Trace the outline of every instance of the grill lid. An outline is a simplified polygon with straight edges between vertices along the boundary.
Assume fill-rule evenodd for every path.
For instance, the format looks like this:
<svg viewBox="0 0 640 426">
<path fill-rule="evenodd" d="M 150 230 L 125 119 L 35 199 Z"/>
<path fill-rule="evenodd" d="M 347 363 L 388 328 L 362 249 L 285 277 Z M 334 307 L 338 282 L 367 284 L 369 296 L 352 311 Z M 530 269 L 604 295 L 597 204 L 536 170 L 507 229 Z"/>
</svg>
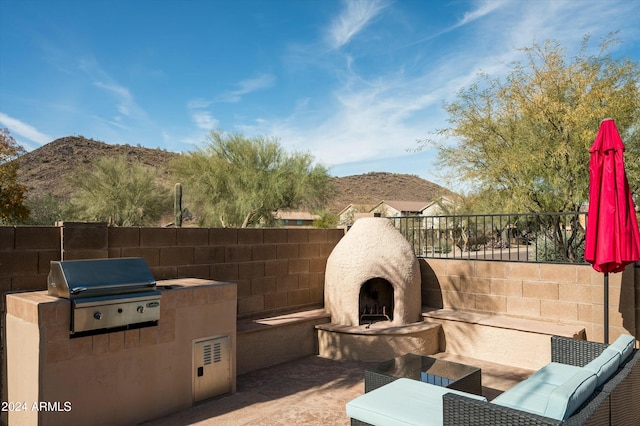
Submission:
<svg viewBox="0 0 640 426">
<path fill-rule="evenodd" d="M 48 278 L 48 295 L 72 299 L 140 292 L 155 291 L 156 283 L 146 262 L 143 258 L 116 258 L 112 259 L 100 259 L 61 261 L 51 261 L 51 267 Z"/>
</svg>

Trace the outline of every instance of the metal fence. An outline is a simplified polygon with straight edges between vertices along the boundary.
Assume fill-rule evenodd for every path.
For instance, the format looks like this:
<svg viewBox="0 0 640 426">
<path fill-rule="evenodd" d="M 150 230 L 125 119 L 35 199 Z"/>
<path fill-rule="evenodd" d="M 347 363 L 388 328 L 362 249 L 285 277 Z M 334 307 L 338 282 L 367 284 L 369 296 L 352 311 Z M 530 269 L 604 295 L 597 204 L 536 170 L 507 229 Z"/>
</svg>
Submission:
<svg viewBox="0 0 640 426">
<path fill-rule="evenodd" d="M 430 258 L 480 259 L 491 260 L 555 263 L 585 263 L 584 256 L 585 233 L 587 217 L 586 211 L 565 213 L 511 214 L 417 216 L 389 218 L 412 245 L 417 257 Z"/>
</svg>

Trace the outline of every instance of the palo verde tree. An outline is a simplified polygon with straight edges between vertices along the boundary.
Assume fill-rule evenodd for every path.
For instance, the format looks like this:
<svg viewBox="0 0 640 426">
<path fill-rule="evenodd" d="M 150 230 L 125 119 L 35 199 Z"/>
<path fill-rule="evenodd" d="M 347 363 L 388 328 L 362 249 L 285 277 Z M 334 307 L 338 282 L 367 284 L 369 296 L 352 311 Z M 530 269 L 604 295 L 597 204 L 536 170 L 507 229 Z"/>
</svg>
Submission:
<svg viewBox="0 0 640 426">
<path fill-rule="evenodd" d="M 206 226 L 243 227 L 273 224 L 273 212 L 279 209 L 296 208 L 314 209 L 323 205 L 331 189 L 331 182 L 326 168 L 320 165 L 314 165 L 312 155 L 303 153 L 287 154 L 276 139 L 261 137 L 246 137 L 241 134 L 227 134 L 212 130 L 204 147 L 181 156 L 175 163 L 175 172 L 184 184 L 185 195 L 193 204 L 202 224 Z"/>
<path fill-rule="evenodd" d="M 137 163 L 129 163 L 125 157 L 103 157 L 96 160 L 90 169 L 80 169 L 76 171 L 71 179 L 72 183 L 77 190 L 70 200 L 70 211 L 68 215 L 76 220 L 101 221 L 106 222 L 112 226 L 143 226 L 156 224 L 162 215 L 170 211 L 171 199 L 169 191 L 157 183 L 157 171 L 153 168 Z"/>
<path fill-rule="evenodd" d="M 475 83 L 459 92 L 456 100 L 445 104 L 449 126 L 438 131 L 446 142 L 421 141 L 426 145 L 435 145 L 438 150 L 440 163 L 466 183 L 471 183 L 491 202 L 494 211 L 529 212 L 576 212 L 588 199 L 589 171 L 589 149 L 595 138 L 602 118 L 611 118 L 615 120 L 627 149 L 625 156 L 631 188 L 637 193 L 640 188 L 640 94 L 640 72 L 637 64 L 625 58 L 614 58 L 609 50 L 619 41 L 611 34 L 602 43 L 596 54 L 589 54 L 589 37 L 585 37 L 578 55 L 570 59 L 559 43 L 550 41 L 521 49 L 525 54 L 526 61 L 514 63 L 508 76 L 503 79 L 480 75 Z M 561 227 L 567 224 L 558 223 L 549 224 L 554 234 L 561 233 Z M 574 254 L 566 252 L 566 260 L 573 260 Z M 573 230 L 580 227 L 574 222 Z"/>
<path fill-rule="evenodd" d="M 462 180 L 490 194 L 494 209 L 533 212 L 555 212 L 576 211 L 588 198 L 589 170 L 589 149 L 604 118 L 614 118 L 627 149 L 625 159 L 628 165 L 640 163 L 640 71 L 637 64 L 626 59 L 614 59 L 608 51 L 617 41 L 610 36 L 602 44 L 597 55 L 588 54 L 589 37 L 583 40 L 582 48 L 577 56 L 570 59 L 558 43 L 552 42 L 521 49 L 526 55 L 526 62 L 513 64 L 511 73 L 504 80 L 481 74 L 476 83 L 460 91 L 455 101 L 445 104 L 450 126 L 437 132 L 455 143 L 436 143 L 441 163 Z M 631 187 L 637 192 L 640 188 L 640 173 L 631 169 L 629 178 Z"/>
<path fill-rule="evenodd" d="M 26 186 L 19 184 L 17 179 L 17 175 L 19 164 L 17 160 L 19 156 L 25 153 L 24 148 L 18 144 L 5 127 L 0 130 L 0 223 L 20 223 L 26 221 L 29 215 L 29 210 L 25 205 L 25 194 L 27 190 Z"/>
</svg>

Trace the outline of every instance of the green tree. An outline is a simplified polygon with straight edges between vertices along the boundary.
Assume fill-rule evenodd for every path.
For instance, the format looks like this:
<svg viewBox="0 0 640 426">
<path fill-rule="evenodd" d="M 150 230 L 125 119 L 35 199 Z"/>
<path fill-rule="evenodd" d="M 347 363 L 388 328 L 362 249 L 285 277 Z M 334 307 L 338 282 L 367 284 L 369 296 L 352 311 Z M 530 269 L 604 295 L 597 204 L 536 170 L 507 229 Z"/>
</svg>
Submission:
<svg viewBox="0 0 640 426">
<path fill-rule="evenodd" d="M 90 170 L 80 169 L 75 172 L 71 180 L 77 191 L 70 200 L 70 216 L 78 220 L 103 221 L 113 226 L 140 226 L 156 224 L 163 214 L 169 213 L 172 199 L 169 191 L 156 182 L 158 172 L 155 169 L 141 164 L 128 162 L 125 157 L 104 157 L 96 160 Z"/>
<path fill-rule="evenodd" d="M 316 228 L 336 228 L 338 224 L 339 219 L 337 215 L 325 210 L 318 212 L 320 219 L 314 220 L 312 225 Z"/>
<path fill-rule="evenodd" d="M 211 131 L 206 146 L 182 156 L 175 163 L 175 172 L 184 184 L 185 194 L 198 207 L 196 212 L 204 226 L 244 227 L 257 226 L 261 224 L 270 225 L 274 223 L 273 214 L 276 210 L 303 207 L 310 210 L 322 206 L 331 190 L 331 184 L 327 169 L 320 165 L 313 165 L 313 157 L 309 154 L 297 153 L 287 154 L 276 139 L 262 137 L 247 138 L 241 134 L 225 134 L 219 131 Z"/>
<path fill-rule="evenodd" d="M 24 221 L 26 225 L 54 225 L 56 221 L 60 221 L 65 219 L 64 213 L 65 209 L 65 204 L 61 197 L 51 194 L 47 194 L 42 196 L 31 196 L 25 203 L 29 209 L 30 212 L 28 220 Z"/>
<path fill-rule="evenodd" d="M 640 189 L 640 82 L 639 65 L 625 58 L 615 59 L 609 52 L 618 41 L 613 34 L 603 41 L 597 54 L 588 54 L 589 38 L 584 38 L 580 52 L 573 58 L 567 58 L 565 51 L 558 43 L 549 41 L 544 44 L 521 49 L 525 53 L 526 61 L 513 64 L 510 74 L 504 79 L 481 75 L 473 85 L 460 91 L 455 101 L 445 104 L 450 126 L 437 132 L 454 143 L 423 141 L 425 145 L 434 144 L 439 152 L 439 162 L 463 181 L 474 184 L 485 199 L 490 200 L 494 211 L 556 212 L 577 211 L 588 199 L 589 169 L 589 149 L 594 140 L 602 118 L 614 118 L 627 149 L 625 156 L 631 188 L 637 194 Z"/>
<path fill-rule="evenodd" d="M 19 164 L 17 160 L 19 156 L 25 153 L 24 148 L 16 143 L 15 139 L 11 136 L 8 129 L 2 128 L 0 131 L 0 223 L 19 223 L 25 221 L 29 215 L 29 210 L 25 205 L 25 194 L 27 190 L 26 186 L 19 184 L 17 179 L 17 175 Z"/>
</svg>

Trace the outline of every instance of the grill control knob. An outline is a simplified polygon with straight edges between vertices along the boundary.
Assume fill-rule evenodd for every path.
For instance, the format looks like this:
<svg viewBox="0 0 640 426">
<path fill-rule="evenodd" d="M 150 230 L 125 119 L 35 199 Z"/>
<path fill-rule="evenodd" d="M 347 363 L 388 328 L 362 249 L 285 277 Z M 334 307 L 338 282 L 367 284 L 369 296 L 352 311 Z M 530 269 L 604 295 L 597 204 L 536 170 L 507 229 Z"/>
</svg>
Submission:
<svg viewBox="0 0 640 426">
<path fill-rule="evenodd" d="M 138 306 L 137 308 L 137 312 L 142 313 L 144 312 L 144 307 L 142 306 Z"/>
<path fill-rule="evenodd" d="M 97 320 L 101 320 L 103 318 L 103 314 L 101 312 L 97 311 L 93 314 L 93 317 Z"/>
</svg>

